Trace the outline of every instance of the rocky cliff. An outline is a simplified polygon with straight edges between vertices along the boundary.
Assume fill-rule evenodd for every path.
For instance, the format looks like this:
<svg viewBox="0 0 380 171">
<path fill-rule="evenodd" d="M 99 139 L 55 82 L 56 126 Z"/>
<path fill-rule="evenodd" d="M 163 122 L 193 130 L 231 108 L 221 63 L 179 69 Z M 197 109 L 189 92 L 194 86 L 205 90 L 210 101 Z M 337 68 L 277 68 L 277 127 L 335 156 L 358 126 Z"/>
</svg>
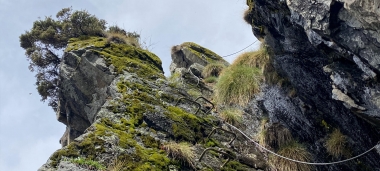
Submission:
<svg viewBox="0 0 380 171">
<path fill-rule="evenodd" d="M 61 139 L 62 149 L 55 152 L 39 170 L 43 171 L 48 170 L 188 170 L 219 170 L 224 163 L 223 170 L 233 170 L 237 169 L 254 170 L 261 168 L 265 168 L 265 164 L 252 165 L 252 161 L 259 161 L 260 159 L 244 156 L 228 150 L 219 152 L 219 148 L 227 149 L 230 137 L 218 132 L 209 139 L 207 137 L 214 127 L 218 127 L 221 123 L 214 114 L 210 113 L 213 104 L 207 100 L 212 95 L 212 89 L 200 80 L 199 76 L 194 75 L 211 62 L 219 62 L 229 64 L 213 52 L 193 43 L 186 43 L 188 48 L 192 47 L 200 49 L 205 52 L 187 51 L 185 47 L 172 53 L 174 61 L 178 58 L 174 53 L 178 54 L 182 53 L 182 59 L 190 59 L 191 67 L 183 62 L 173 62 L 173 73 L 171 78 L 165 78 L 159 58 L 146 50 L 130 45 L 111 42 L 101 37 L 91 37 L 84 39 L 71 39 L 63 58 L 63 62 L 60 66 L 60 88 L 59 109 L 57 113 L 58 120 L 68 126 Z M 214 151 L 204 155 L 202 160 L 198 161 L 205 149 L 213 147 Z M 229 156 L 231 161 L 225 162 Z M 211 53 L 213 56 L 203 56 Z M 204 98 L 195 99 L 200 96 Z"/>
<path fill-rule="evenodd" d="M 60 70 L 60 93 L 57 119 L 68 127 L 61 139 L 62 149 L 56 151 L 39 170 L 43 171 L 52 170 L 218 170 L 302 170 L 335 171 L 380 170 L 380 149 L 373 150 L 356 159 L 332 165 L 306 165 L 281 159 L 254 145 L 252 141 L 258 142 L 268 149 L 292 159 L 316 163 L 328 163 L 355 157 L 376 145 L 380 139 L 380 122 L 379 83 L 376 76 L 380 73 L 380 36 L 378 32 L 380 25 L 379 1 L 371 0 L 362 1 L 350 0 L 315 0 L 311 1 L 291 0 L 247 0 L 248 9 L 243 17 L 252 27 L 253 34 L 263 43 L 262 50 L 247 55 L 230 65 L 215 53 L 194 43 L 187 42 L 172 48 L 171 76 L 167 79 L 163 74 L 160 60 L 156 55 L 135 46 L 111 41 L 101 37 L 88 37 L 84 39 L 71 39 L 64 55 Z M 243 91 L 239 93 L 254 94 L 242 104 L 218 100 L 222 76 L 233 72 L 234 68 L 253 68 L 254 85 L 249 82 L 248 86 L 259 86 L 250 92 Z M 233 124 L 251 137 L 247 139 L 228 124 Z M 231 83 L 244 82 L 237 74 Z M 233 111 L 228 115 L 221 115 L 225 111 Z"/>
<path fill-rule="evenodd" d="M 269 85 L 264 86 L 262 93 L 252 102 L 251 109 L 259 112 L 269 120 L 268 127 L 279 124 L 287 128 L 296 139 L 306 145 L 308 150 L 312 155 L 311 160 L 315 162 L 324 162 L 335 161 L 359 154 L 376 145 L 380 138 L 379 134 L 380 118 L 378 98 L 379 94 L 379 84 L 378 80 L 380 52 L 380 36 L 379 32 L 380 14 L 379 1 L 373 0 L 312 0 L 308 1 L 294 0 L 247 0 L 249 8 L 245 14 L 244 18 L 252 27 L 254 35 L 265 43 L 270 51 L 271 63 L 278 74 L 288 82 L 285 86 Z M 315 170 L 380 170 L 380 162 L 379 152 L 373 151 L 356 160 L 337 165 L 323 166 L 315 166 Z M 334 129 L 339 130 L 347 139 L 346 147 L 350 154 L 345 157 L 332 155 L 326 147 Z M 289 96 L 291 90 L 293 95 Z"/>
</svg>

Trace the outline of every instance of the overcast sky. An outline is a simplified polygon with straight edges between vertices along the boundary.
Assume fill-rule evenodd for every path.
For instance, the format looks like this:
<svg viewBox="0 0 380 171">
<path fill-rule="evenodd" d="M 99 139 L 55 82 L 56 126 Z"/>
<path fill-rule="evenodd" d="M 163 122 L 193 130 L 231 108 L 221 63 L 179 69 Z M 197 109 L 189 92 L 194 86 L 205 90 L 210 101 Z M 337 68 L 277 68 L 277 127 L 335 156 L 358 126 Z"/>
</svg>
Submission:
<svg viewBox="0 0 380 171">
<path fill-rule="evenodd" d="M 113 0 L 109 1 L 91 0 L 69 0 L 65 1 L 47 0 L 0 0 L 0 127 L 0 171 L 35 171 L 44 163 L 54 151 L 60 148 L 59 140 L 65 130 L 65 126 L 56 120 L 55 113 L 44 103 L 40 101 L 40 97 L 36 91 L 34 74 L 28 70 L 28 62 L 24 54 L 24 50 L 19 46 L 19 35 L 31 29 L 33 23 L 38 17 L 53 16 L 61 9 L 72 6 L 74 10 L 87 10 L 101 19 L 105 19 L 110 25 L 118 25 L 128 31 L 135 31 L 141 34 L 143 40 L 150 46 L 151 51 L 162 59 L 165 75 L 169 75 L 169 66 L 171 61 L 170 52 L 170 47 L 189 41 L 194 42 L 211 50 L 222 56 L 236 52 L 247 46 L 256 40 L 252 33 L 250 26 L 241 18 L 246 7 L 246 0 L 162 0 L 158 1 L 150 0 Z M 226 58 L 230 63 L 237 55 Z M 258 47 L 258 43 L 247 49 L 252 50 Z"/>
</svg>

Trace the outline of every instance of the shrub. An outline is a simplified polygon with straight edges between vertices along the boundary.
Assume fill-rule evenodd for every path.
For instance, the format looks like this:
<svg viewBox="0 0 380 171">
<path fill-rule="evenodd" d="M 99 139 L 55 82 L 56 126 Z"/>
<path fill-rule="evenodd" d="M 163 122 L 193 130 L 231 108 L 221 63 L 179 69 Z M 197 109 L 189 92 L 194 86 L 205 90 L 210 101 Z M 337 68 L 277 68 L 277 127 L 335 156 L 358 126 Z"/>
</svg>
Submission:
<svg viewBox="0 0 380 171">
<path fill-rule="evenodd" d="M 170 157 L 176 160 L 178 160 L 184 164 L 189 164 L 187 165 L 195 169 L 195 165 L 193 161 L 195 157 L 195 155 L 192 148 L 189 143 L 185 142 L 178 143 L 174 142 L 168 142 L 167 144 L 163 145 L 162 149 L 165 150 Z"/>
<path fill-rule="evenodd" d="M 218 82 L 215 86 L 215 99 L 217 103 L 222 104 L 237 104 L 243 106 L 247 104 L 251 98 L 253 98 L 254 94 L 258 93 L 261 80 L 262 80 L 262 75 L 259 69 L 243 65 L 241 66 L 235 65 L 227 68 L 223 71 L 218 80 Z"/>
<path fill-rule="evenodd" d="M 347 143 L 348 145 L 347 138 L 347 137 L 341 133 L 339 129 L 334 129 L 334 131 L 329 135 L 327 140 L 325 144 L 326 149 L 329 154 L 337 158 L 342 156 L 349 157 L 351 156 L 350 152 L 347 148 Z"/>
<path fill-rule="evenodd" d="M 204 82 L 209 83 L 213 83 L 217 82 L 218 78 L 216 77 L 212 76 L 210 77 L 206 77 L 208 78 L 204 79 Z"/>
<path fill-rule="evenodd" d="M 210 76 L 218 77 L 223 69 L 227 68 L 226 67 L 223 63 L 219 63 L 217 62 L 215 63 L 211 63 L 205 66 L 202 72 L 202 73 L 203 78 L 212 77 Z"/>
<path fill-rule="evenodd" d="M 224 121 L 233 125 L 237 125 L 241 123 L 242 121 L 242 116 L 243 112 L 241 110 L 232 108 L 228 108 L 230 109 L 226 109 L 222 111 L 221 111 L 219 115 L 223 120 Z"/>
<path fill-rule="evenodd" d="M 50 16 L 43 19 L 39 19 L 34 22 L 32 29 L 20 35 L 20 46 L 25 49 L 26 55 L 30 63 L 29 68 L 31 72 L 37 72 L 36 75 L 37 79 L 36 84 L 38 91 L 42 98 L 42 101 L 48 100 L 48 105 L 52 107 L 56 112 L 58 103 L 59 95 L 60 90 L 58 86 L 59 78 L 59 65 L 62 59 L 62 50 L 65 49 L 70 38 L 77 38 L 91 36 L 101 36 L 102 31 L 106 30 L 106 20 L 98 19 L 96 16 L 89 14 L 86 10 L 74 11 L 70 8 L 64 8 L 56 14 L 56 19 Z"/>
<path fill-rule="evenodd" d="M 295 141 L 291 141 L 293 142 L 287 144 L 287 145 L 282 147 L 277 153 L 280 155 L 293 159 L 301 161 L 306 161 L 304 162 L 310 161 L 311 157 L 310 153 L 309 153 L 305 147 Z M 314 168 L 310 165 L 303 164 L 291 161 L 272 155 L 271 154 L 269 161 L 272 166 L 279 170 L 284 171 L 309 171 L 313 169 Z"/>
</svg>

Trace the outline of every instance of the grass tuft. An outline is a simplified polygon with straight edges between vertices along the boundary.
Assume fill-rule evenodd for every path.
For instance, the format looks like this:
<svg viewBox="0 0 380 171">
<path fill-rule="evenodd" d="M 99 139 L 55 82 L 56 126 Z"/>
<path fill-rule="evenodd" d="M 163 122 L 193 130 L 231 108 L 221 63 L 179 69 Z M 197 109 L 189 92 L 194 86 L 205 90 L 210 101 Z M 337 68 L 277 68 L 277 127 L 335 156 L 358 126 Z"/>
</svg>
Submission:
<svg viewBox="0 0 380 171">
<path fill-rule="evenodd" d="M 278 152 L 280 155 L 293 159 L 306 162 L 311 160 L 311 155 L 304 146 L 300 144 L 295 141 L 291 141 L 293 142 L 287 144 L 287 145 L 282 147 Z M 271 155 L 268 162 L 278 170 L 285 171 L 310 171 L 314 168 L 310 165 L 309 165 L 298 163 L 291 161 L 272 155 Z"/>
<path fill-rule="evenodd" d="M 195 169 L 195 164 L 193 161 L 195 157 L 195 155 L 193 149 L 190 145 L 189 143 L 185 142 L 178 143 L 174 142 L 168 142 L 168 143 L 162 146 L 162 149 L 166 151 L 169 157 L 174 158 L 172 159 L 178 160 L 184 164 L 186 164 L 191 167 Z"/>
<path fill-rule="evenodd" d="M 222 110 L 219 115 L 223 120 L 224 121 L 231 124 L 236 126 L 237 125 L 241 124 L 242 120 L 242 116 L 243 112 L 241 110 L 233 108 L 227 108 L 229 109 Z"/>
<path fill-rule="evenodd" d="M 227 68 L 226 67 L 223 63 L 218 63 L 219 62 L 215 63 L 211 63 L 205 66 L 202 72 L 202 73 L 203 78 L 212 77 L 210 76 L 218 77 L 223 69 Z"/>
<path fill-rule="evenodd" d="M 215 86 L 215 99 L 217 103 L 225 105 L 230 105 L 235 104 L 245 106 L 253 96 L 259 92 L 259 89 L 262 78 L 262 74 L 260 69 L 247 66 L 243 65 L 242 66 L 234 65 L 225 69 L 220 76 L 216 85 Z"/>
<path fill-rule="evenodd" d="M 327 152 L 334 157 L 338 158 L 343 156 L 346 157 L 350 157 L 351 155 L 350 151 L 347 148 L 347 143 L 348 145 L 347 138 L 347 137 L 341 133 L 339 129 L 335 129 L 328 137 L 328 138 L 325 145 Z"/>
<path fill-rule="evenodd" d="M 209 83 L 213 83 L 217 82 L 218 78 L 213 76 L 209 77 L 208 77 L 204 79 L 204 82 Z"/>
<path fill-rule="evenodd" d="M 124 160 L 120 160 L 116 158 L 112 163 L 108 166 L 107 171 L 122 171 L 125 165 L 126 165 L 126 161 Z"/>
<path fill-rule="evenodd" d="M 117 32 L 107 32 L 105 33 L 107 40 L 108 43 L 114 42 L 112 43 L 122 44 L 126 44 L 141 48 L 139 41 L 139 39 L 135 37 L 129 37 L 121 33 Z"/>
<path fill-rule="evenodd" d="M 252 67 L 264 69 L 269 62 L 269 55 L 267 49 L 266 47 L 265 49 L 265 45 L 262 45 L 260 49 L 256 51 L 251 51 L 243 53 L 240 55 L 233 61 L 233 65 L 246 65 Z"/>
<path fill-rule="evenodd" d="M 277 123 L 273 124 L 266 129 L 264 127 L 263 131 L 265 131 L 263 137 L 262 135 L 263 140 L 261 140 L 262 144 L 267 147 L 270 147 L 274 149 L 278 149 L 285 145 L 286 145 L 293 141 L 293 138 L 291 132 L 285 127 Z"/>
</svg>

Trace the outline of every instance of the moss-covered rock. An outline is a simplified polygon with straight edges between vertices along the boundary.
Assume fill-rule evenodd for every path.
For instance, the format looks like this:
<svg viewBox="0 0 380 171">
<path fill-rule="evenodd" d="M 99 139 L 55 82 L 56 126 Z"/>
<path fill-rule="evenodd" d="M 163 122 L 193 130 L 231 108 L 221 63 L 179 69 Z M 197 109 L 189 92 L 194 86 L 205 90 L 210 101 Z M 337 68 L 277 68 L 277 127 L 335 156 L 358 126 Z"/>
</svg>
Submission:
<svg viewBox="0 0 380 171">
<path fill-rule="evenodd" d="M 98 107 L 89 109 L 97 112 L 90 125 L 80 136 L 69 140 L 69 145 L 55 152 L 45 166 L 56 168 L 67 158 L 79 158 L 94 162 L 111 169 L 117 165 L 124 170 L 140 171 L 151 170 L 169 170 L 169 168 L 186 169 L 196 168 L 200 170 L 205 170 L 219 168 L 223 161 L 216 155 L 209 156 L 203 161 L 195 164 L 191 167 L 171 157 L 161 148 L 163 144 L 170 141 L 182 141 L 198 151 L 202 150 L 207 147 L 225 147 L 219 140 L 213 139 L 206 142 L 204 140 L 211 131 L 212 127 L 218 124 L 218 119 L 203 112 L 207 110 L 204 103 L 200 101 L 201 107 L 199 114 L 193 114 L 199 107 L 191 102 L 183 102 L 176 106 L 177 100 L 182 97 L 194 99 L 198 96 L 205 95 L 205 91 L 211 92 L 211 90 L 196 84 L 187 81 L 191 76 L 187 74 L 178 74 L 174 79 L 166 79 L 163 75 L 160 59 L 152 53 L 131 45 L 113 43 L 101 37 L 85 37 L 70 40 L 66 53 L 75 53 L 72 57 L 77 62 L 65 61 L 71 64 L 66 70 L 78 75 L 73 80 L 67 79 L 68 83 L 83 76 L 82 80 L 87 79 L 84 72 L 92 72 L 87 65 L 82 65 L 80 61 L 93 61 L 95 68 L 100 68 L 112 78 L 101 90 L 105 95 L 103 103 L 97 103 Z M 221 60 L 219 56 L 212 52 L 193 43 L 185 43 L 186 48 L 191 48 L 195 55 L 207 56 L 208 60 Z M 88 110 L 93 103 L 74 105 L 71 110 L 77 110 L 81 108 Z M 89 99 L 99 98 L 98 93 L 86 93 Z M 90 87 L 84 88 L 80 86 L 78 92 L 89 91 Z M 97 90 L 98 83 L 95 78 L 93 86 Z M 81 100 L 80 95 L 75 99 L 71 99 L 72 103 L 77 100 Z M 232 165 L 227 168 L 237 168 L 236 164 Z M 177 83 L 182 79 L 186 80 L 182 83 Z M 77 87 L 73 86 L 69 89 L 77 89 Z M 198 157 L 202 152 L 194 154 Z M 211 164 L 205 164 L 212 160 Z"/>
</svg>

